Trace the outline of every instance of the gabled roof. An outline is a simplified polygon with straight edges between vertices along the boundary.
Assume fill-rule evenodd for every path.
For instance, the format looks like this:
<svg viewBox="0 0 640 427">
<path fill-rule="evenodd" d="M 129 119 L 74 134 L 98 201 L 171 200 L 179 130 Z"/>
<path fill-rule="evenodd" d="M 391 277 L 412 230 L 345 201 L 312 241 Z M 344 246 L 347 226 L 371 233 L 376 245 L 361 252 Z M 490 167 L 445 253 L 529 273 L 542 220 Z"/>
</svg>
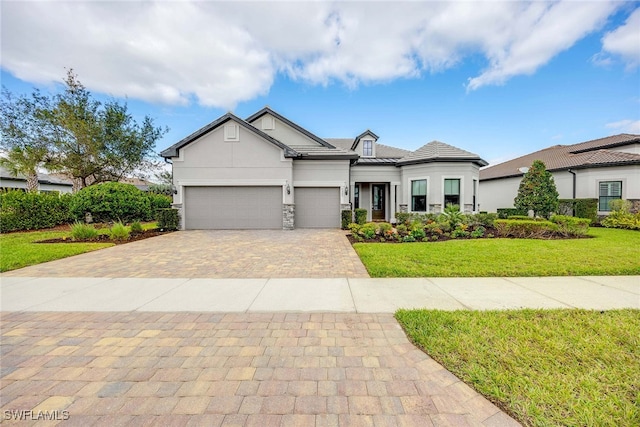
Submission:
<svg viewBox="0 0 640 427">
<path fill-rule="evenodd" d="M 571 145 L 557 145 L 489 167 L 480 171 L 480 180 L 489 180 L 502 178 L 522 176 L 523 172 L 519 169 L 526 167 L 530 167 L 534 160 L 540 160 L 544 162 L 547 170 L 552 171 L 598 167 L 617 166 L 631 164 L 640 164 L 640 154 L 635 154 L 616 151 L 611 148 L 640 143 L 640 135 L 626 134 L 622 134 Z"/>
<path fill-rule="evenodd" d="M 350 148 L 351 150 L 355 150 L 360 140 L 367 135 L 371 135 L 372 136 L 377 140 L 380 138 L 374 133 L 368 129 L 367 130 L 359 135 L 354 139 L 352 144 Z"/>
<path fill-rule="evenodd" d="M 266 114 L 270 114 L 293 128 L 308 137 L 322 145 L 329 148 L 333 148 L 329 143 L 293 122 L 281 115 L 274 111 L 268 106 L 247 118 L 245 122 L 252 122 Z"/>
<path fill-rule="evenodd" d="M 241 119 L 236 116 L 233 113 L 229 112 L 216 120 L 198 130 L 175 144 L 164 150 L 160 154 L 163 158 L 178 157 L 178 150 L 184 147 L 192 142 L 214 130 L 225 123 L 231 120 L 242 126 L 246 129 L 258 135 L 271 143 L 284 150 L 285 154 L 285 157 L 297 157 L 299 154 L 286 145 Z"/>
<path fill-rule="evenodd" d="M 404 165 L 440 161 L 454 162 L 469 161 L 485 167 L 488 163 L 482 159 L 476 154 L 461 149 L 439 141 L 432 141 L 417 150 L 406 155 L 397 162 L 398 165 Z"/>
</svg>

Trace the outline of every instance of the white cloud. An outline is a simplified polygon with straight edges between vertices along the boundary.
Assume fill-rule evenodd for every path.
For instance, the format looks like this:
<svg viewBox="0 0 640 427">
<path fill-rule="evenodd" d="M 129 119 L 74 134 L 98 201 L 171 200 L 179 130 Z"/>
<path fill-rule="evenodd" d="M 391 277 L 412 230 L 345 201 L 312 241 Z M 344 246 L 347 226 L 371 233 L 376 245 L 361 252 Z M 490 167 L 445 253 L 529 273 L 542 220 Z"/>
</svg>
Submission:
<svg viewBox="0 0 640 427">
<path fill-rule="evenodd" d="M 471 90 L 487 85 L 501 84 L 513 76 L 533 73 L 556 55 L 599 27 L 619 4 L 610 2 L 400 2 L 155 2 L 9 2 L 2 3 L 2 67 L 21 79 L 37 83 L 61 81 L 65 67 L 74 68 L 83 83 L 91 90 L 168 104 L 186 104 L 194 100 L 200 104 L 232 109 L 237 103 L 267 93 L 279 72 L 311 84 L 330 84 L 337 81 L 352 86 L 418 76 L 425 73 L 442 71 L 457 65 L 470 55 L 479 54 L 487 58 L 489 65 L 481 74 L 470 79 L 467 88 Z"/>
<path fill-rule="evenodd" d="M 634 11 L 627 19 L 625 24 L 612 31 L 608 32 L 602 39 L 603 51 L 596 59 L 599 63 L 609 64 L 611 61 L 607 54 L 621 57 L 627 63 L 627 68 L 631 69 L 640 65 L 640 8 Z"/>
<path fill-rule="evenodd" d="M 634 120 L 626 119 L 615 122 L 605 124 L 606 127 L 623 133 L 640 134 L 640 120 Z"/>
</svg>

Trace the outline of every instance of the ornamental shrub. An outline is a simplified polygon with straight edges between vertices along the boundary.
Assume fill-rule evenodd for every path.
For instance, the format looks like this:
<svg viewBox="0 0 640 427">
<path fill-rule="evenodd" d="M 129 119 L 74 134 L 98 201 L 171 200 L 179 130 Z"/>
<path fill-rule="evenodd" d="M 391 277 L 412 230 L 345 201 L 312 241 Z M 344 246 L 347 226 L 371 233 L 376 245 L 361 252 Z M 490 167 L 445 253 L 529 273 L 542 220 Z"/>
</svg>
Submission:
<svg viewBox="0 0 640 427">
<path fill-rule="evenodd" d="M 575 199 L 574 216 L 580 218 L 587 218 L 591 220 L 591 223 L 597 223 L 598 219 L 597 211 L 598 203 L 598 199 L 592 198 L 586 198 L 584 199 Z"/>
<path fill-rule="evenodd" d="M 550 221 L 557 225 L 557 232 L 566 237 L 577 237 L 586 235 L 589 229 L 590 219 L 561 215 L 555 215 L 551 217 Z"/>
<path fill-rule="evenodd" d="M 557 229 L 557 225 L 549 221 L 521 220 L 503 219 L 495 220 L 495 227 L 499 236 L 503 237 L 526 238 L 547 238 L 552 236 Z"/>
<path fill-rule="evenodd" d="M 141 233 L 143 232 L 143 228 L 140 222 L 138 221 L 134 221 L 134 222 L 130 224 L 130 231 L 133 233 Z"/>
<path fill-rule="evenodd" d="M 411 230 L 410 234 L 414 239 L 419 240 L 423 239 L 426 235 L 424 228 L 421 226 L 414 226 Z"/>
<path fill-rule="evenodd" d="M 612 210 L 608 216 L 600 222 L 602 225 L 609 228 L 620 228 L 636 230 L 640 230 L 640 213 L 630 214 L 631 202 L 624 200 L 613 200 L 610 205 Z"/>
<path fill-rule="evenodd" d="M 367 215 L 367 210 L 363 208 L 356 208 L 355 211 L 355 222 L 360 225 L 364 225 L 366 223 Z"/>
<path fill-rule="evenodd" d="M 6 192 L 0 192 L 0 232 L 6 232 L 24 230 L 31 230 L 47 228 L 71 222 L 71 217 L 69 211 L 69 205 L 72 198 L 70 194 L 24 192 L 22 191 L 11 190 Z"/>
<path fill-rule="evenodd" d="M 478 214 L 470 215 L 468 217 L 467 223 L 471 226 L 476 227 L 480 226 L 485 227 L 493 227 L 494 222 L 497 218 L 497 214 L 483 212 Z"/>
<path fill-rule="evenodd" d="M 148 219 L 152 218 L 150 199 L 146 194 L 133 185 L 115 182 L 106 182 L 83 188 L 72 198 L 70 209 L 73 216 L 78 220 L 83 220 L 86 214 L 90 213 L 94 221 L 101 222 L 110 222 L 119 221 L 128 222 L 139 219 Z"/>
<path fill-rule="evenodd" d="M 460 224 L 462 223 L 466 216 L 460 211 L 459 205 L 455 205 L 449 204 L 445 208 L 443 213 L 439 216 L 438 221 L 441 222 L 445 222 L 449 224 L 450 229 L 454 229 Z"/>
<path fill-rule="evenodd" d="M 367 223 L 360 228 L 359 234 L 365 238 L 367 239 L 371 239 L 375 237 L 376 236 L 377 226 L 375 223 L 371 222 Z"/>
<path fill-rule="evenodd" d="M 393 226 L 389 223 L 385 222 L 380 222 L 382 223 L 378 223 L 378 227 L 379 231 L 382 236 L 388 236 L 392 234 L 393 230 Z"/>
<path fill-rule="evenodd" d="M 71 227 L 71 232 L 72 240 L 88 240 L 95 239 L 99 234 L 98 230 L 92 225 L 79 222 L 75 222 Z"/>
<path fill-rule="evenodd" d="M 179 228 L 180 220 L 178 210 L 174 208 L 170 208 L 166 209 L 159 209 L 156 213 L 156 218 L 158 225 L 158 229 L 165 230 L 174 231 Z"/>
<path fill-rule="evenodd" d="M 123 223 L 118 221 L 119 222 L 114 223 L 110 229 L 109 234 L 111 240 L 125 240 L 129 239 L 130 235 L 130 231 Z"/>
<path fill-rule="evenodd" d="M 545 218 L 549 218 L 551 214 L 557 212 L 558 206 L 558 192 L 552 174 L 546 170 L 545 164 L 539 160 L 535 160 L 530 168 L 524 175 L 520 183 L 517 196 L 514 200 L 514 206 L 518 209 L 528 211 L 532 210 L 535 216 L 541 216 Z"/>
<path fill-rule="evenodd" d="M 349 228 L 349 224 L 353 222 L 353 212 L 350 210 L 342 210 L 341 213 L 341 227 L 344 231 L 345 230 Z"/>
<path fill-rule="evenodd" d="M 412 217 L 412 213 L 404 212 L 396 212 L 395 216 L 396 216 L 397 225 L 401 225 L 401 224 L 405 225 L 409 225 L 411 217 Z"/>
</svg>

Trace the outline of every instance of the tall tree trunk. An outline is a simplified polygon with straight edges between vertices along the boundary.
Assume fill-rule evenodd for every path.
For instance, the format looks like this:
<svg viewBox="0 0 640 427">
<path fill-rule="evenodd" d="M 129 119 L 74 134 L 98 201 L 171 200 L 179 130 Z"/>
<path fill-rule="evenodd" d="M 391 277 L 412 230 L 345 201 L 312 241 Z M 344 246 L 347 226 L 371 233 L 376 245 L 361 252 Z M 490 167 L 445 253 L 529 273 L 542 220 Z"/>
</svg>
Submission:
<svg viewBox="0 0 640 427">
<path fill-rule="evenodd" d="M 27 191 L 30 192 L 37 192 L 38 190 L 38 177 L 37 173 L 31 173 L 33 174 L 28 174 L 26 178 L 26 183 Z"/>
</svg>

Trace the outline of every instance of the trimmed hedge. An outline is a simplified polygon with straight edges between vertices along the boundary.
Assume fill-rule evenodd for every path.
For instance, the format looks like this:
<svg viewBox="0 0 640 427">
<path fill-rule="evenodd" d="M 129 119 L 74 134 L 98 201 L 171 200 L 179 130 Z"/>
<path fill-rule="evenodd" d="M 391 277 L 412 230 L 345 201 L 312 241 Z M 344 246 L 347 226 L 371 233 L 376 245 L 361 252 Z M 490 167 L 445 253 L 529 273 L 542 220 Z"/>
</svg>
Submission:
<svg viewBox="0 0 640 427">
<path fill-rule="evenodd" d="M 156 219 L 158 224 L 158 228 L 162 230 L 177 230 L 179 227 L 179 222 L 180 222 L 178 210 L 174 208 L 168 208 L 166 209 L 159 209 L 156 213 Z"/>
<path fill-rule="evenodd" d="M 497 210 L 497 214 L 499 219 L 506 219 L 510 217 L 511 216 L 527 216 L 528 212 L 525 212 L 519 209 L 513 208 L 498 208 Z"/>
<path fill-rule="evenodd" d="M 72 196 L 68 194 L 59 195 L 58 193 L 38 193 L 18 191 L 9 191 L 7 192 L 0 192 L 0 232 L 5 232 L 48 228 L 71 222 L 72 219 L 69 211 L 69 207 Z"/>
<path fill-rule="evenodd" d="M 148 217 L 139 219 L 150 221 L 156 217 L 156 212 L 160 209 L 166 209 L 171 208 L 172 201 L 172 197 L 164 194 L 152 193 L 146 193 L 150 203 L 150 209 Z"/>
<path fill-rule="evenodd" d="M 364 225 L 366 222 L 367 214 L 367 210 L 362 208 L 356 208 L 355 211 L 355 223 L 359 224 L 360 225 Z"/>
<path fill-rule="evenodd" d="M 71 214 L 78 220 L 84 221 L 86 213 L 91 213 L 94 222 L 112 222 L 121 221 L 126 223 L 141 219 L 146 220 L 152 218 L 151 203 L 147 194 L 130 184 L 114 182 L 106 182 L 83 188 L 73 196 L 70 206 Z"/>
<path fill-rule="evenodd" d="M 580 218 L 562 215 L 553 215 L 550 220 L 557 226 L 557 232 L 566 237 L 572 237 L 583 236 L 587 234 L 591 220 L 587 218 Z"/>
<path fill-rule="evenodd" d="M 548 237 L 557 230 L 557 225 L 549 221 L 522 220 L 512 219 L 497 219 L 494 224 L 499 236 L 503 237 L 524 238 L 543 238 Z"/>
<path fill-rule="evenodd" d="M 350 210 L 342 210 L 341 213 L 341 228 L 344 230 L 348 229 L 349 224 L 353 222 L 353 212 Z"/>
<path fill-rule="evenodd" d="M 558 210 L 560 214 L 582 218 L 586 218 L 590 219 L 592 223 L 597 223 L 598 219 L 597 212 L 598 200 L 594 198 L 585 198 L 583 199 L 563 199 L 559 200 L 559 208 Z"/>
</svg>

